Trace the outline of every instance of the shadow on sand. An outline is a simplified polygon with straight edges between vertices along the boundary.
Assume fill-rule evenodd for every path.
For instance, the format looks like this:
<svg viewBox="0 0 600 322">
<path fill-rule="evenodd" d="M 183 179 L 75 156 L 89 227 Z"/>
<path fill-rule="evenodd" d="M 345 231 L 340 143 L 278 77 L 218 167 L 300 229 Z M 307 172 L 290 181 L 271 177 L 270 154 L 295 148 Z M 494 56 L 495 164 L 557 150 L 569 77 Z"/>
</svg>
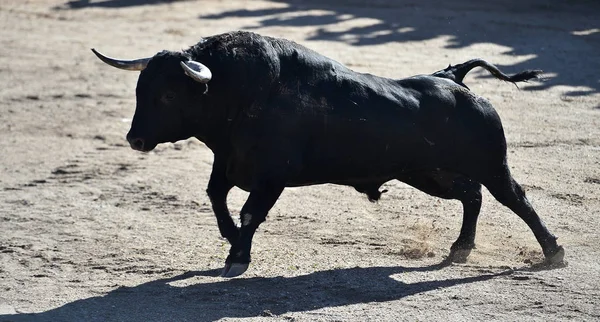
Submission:
<svg viewBox="0 0 600 322">
<path fill-rule="evenodd" d="M 525 69 L 541 69 L 548 73 L 546 81 L 527 88 L 531 90 L 540 90 L 559 85 L 587 87 L 568 91 L 564 94 L 575 97 L 600 92 L 600 60 L 595 58 L 600 50 L 600 21 L 593 12 L 600 12 L 600 2 L 582 0 L 556 4 L 540 0 L 477 2 L 461 0 L 455 1 L 426 0 L 420 1 L 406 0 L 369 2 L 365 0 L 337 1 L 306 1 L 300 2 L 278 0 L 288 6 L 258 10 L 234 10 L 212 15 L 200 15 L 199 19 L 227 19 L 235 17 L 259 17 L 259 26 L 245 26 L 249 30 L 265 27 L 299 27 L 312 26 L 317 27 L 317 31 L 308 36 L 308 40 L 340 41 L 357 46 L 365 46 L 389 43 L 416 42 L 444 37 L 448 40 L 444 48 L 457 49 L 479 44 L 491 43 L 507 47 L 504 55 L 523 56 L 524 60 L 514 65 L 497 65 L 511 74 Z M 353 21 L 363 23 L 349 23 L 353 27 L 339 28 L 342 24 Z M 449 63 L 456 64 L 463 61 L 440 62 L 440 69 Z"/>
<path fill-rule="evenodd" d="M 99 8 L 119 8 L 139 6 L 146 5 L 154 5 L 159 4 L 170 3 L 180 1 L 187 1 L 185 0 L 72 0 L 67 2 L 62 6 L 55 7 L 55 9 L 75 9 L 90 8 L 94 7 Z"/>
<path fill-rule="evenodd" d="M 546 81 L 526 88 L 530 90 L 542 90 L 553 86 L 566 85 L 580 88 L 567 90 L 564 94 L 570 96 L 582 96 L 600 92 L 600 59 L 596 58 L 600 49 L 600 20 L 597 15 L 600 10 L 600 2 L 591 0 L 576 0 L 564 2 L 549 2 L 545 0 L 501 0 L 490 2 L 427 0 L 418 1 L 412 0 L 326 0 L 314 1 L 273 0 L 272 2 L 284 3 L 284 7 L 251 10 L 243 9 L 227 11 L 211 15 L 202 14 L 202 1 L 189 1 L 187 10 L 197 10 L 200 19 L 224 20 L 239 17 L 258 18 L 258 25 L 244 26 L 240 29 L 250 30 L 265 27 L 317 27 L 316 31 L 307 36 L 308 40 L 340 41 L 357 46 L 365 46 L 389 43 L 416 42 L 443 37 L 448 41 L 444 48 L 457 49 L 479 44 L 494 44 L 507 47 L 504 55 L 521 57 L 518 63 L 506 65 L 498 64 L 506 72 L 513 73 L 526 69 L 542 69 L 547 73 Z M 54 9 L 59 10 L 79 9 L 92 7 L 114 9 L 137 6 L 161 4 L 183 0 L 72 0 Z M 464 61 L 440 61 L 440 70 L 449 63 L 456 64 Z M 475 57 L 465 57 L 465 61 Z"/>
<path fill-rule="evenodd" d="M 75 301 L 45 312 L 30 314 L 4 315 L 0 317 L 1 321 L 208 321 L 229 317 L 254 317 L 264 315 L 278 315 L 290 312 L 299 312 L 361 303 L 393 301 L 412 295 L 449 287 L 488 280 L 501 275 L 511 274 L 511 271 L 468 277 L 410 283 L 404 283 L 392 278 L 391 275 L 412 272 L 428 272 L 440 269 L 439 265 L 412 268 L 402 267 L 381 267 L 355 268 L 320 271 L 297 277 L 248 278 L 216 280 L 205 276 L 217 276 L 219 272 L 214 270 L 191 272 L 169 278 L 156 280 L 133 287 L 120 287 L 104 295 Z M 186 286 L 174 286 L 170 284 L 195 277 L 194 283 Z M 203 283 L 202 278 L 210 280 Z"/>
</svg>

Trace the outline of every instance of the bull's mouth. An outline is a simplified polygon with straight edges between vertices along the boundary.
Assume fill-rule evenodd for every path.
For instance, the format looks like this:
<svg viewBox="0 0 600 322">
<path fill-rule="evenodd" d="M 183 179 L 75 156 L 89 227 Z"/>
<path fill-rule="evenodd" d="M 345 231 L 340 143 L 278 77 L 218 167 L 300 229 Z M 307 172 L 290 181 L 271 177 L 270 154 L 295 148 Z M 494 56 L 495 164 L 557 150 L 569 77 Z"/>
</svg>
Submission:
<svg viewBox="0 0 600 322">
<path fill-rule="evenodd" d="M 129 139 L 130 147 L 134 150 L 142 152 L 148 152 L 153 150 L 157 145 L 156 143 L 150 142 L 141 138 L 135 138 L 133 139 Z"/>
<path fill-rule="evenodd" d="M 141 148 L 143 149 L 135 148 L 131 148 L 134 150 L 145 153 L 152 151 L 156 146 L 149 148 Z"/>
</svg>

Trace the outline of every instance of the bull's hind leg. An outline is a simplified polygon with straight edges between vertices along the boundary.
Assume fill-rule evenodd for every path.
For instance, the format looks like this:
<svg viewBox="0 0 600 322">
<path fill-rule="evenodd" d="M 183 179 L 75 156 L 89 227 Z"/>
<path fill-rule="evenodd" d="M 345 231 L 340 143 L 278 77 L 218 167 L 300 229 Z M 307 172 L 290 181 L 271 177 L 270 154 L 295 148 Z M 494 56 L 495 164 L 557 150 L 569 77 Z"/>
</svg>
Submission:
<svg viewBox="0 0 600 322">
<path fill-rule="evenodd" d="M 482 200 L 481 189 L 481 184 L 464 177 L 460 177 L 455 179 L 453 187 L 450 193 L 456 199 L 460 200 L 463 206 L 463 220 L 459 236 L 452 246 L 448 259 L 453 262 L 466 262 L 467 258 L 470 254 L 471 250 L 475 247 L 475 240 L 477 220 L 480 213 Z"/>
<path fill-rule="evenodd" d="M 463 220 L 459 236 L 452 246 L 448 259 L 453 262 L 465 262 L 471 251 L 475 246 L 476 225 L 480 211 L 482 199 L 481 192 L 481 184 L 461 175 L 442 171 L 434 171 L 430 172 L 418 173 L 403 176 L 398 179 L 430 195 L 446 199 L 455 199 L 461 201 L 463 208 Z"/>
<path fill-rule="evenodd" d="M 557 238 L 548 230 L 544 223 L 537 214 L 526 197 L 525 193 L 519 184 L 513 179 L 507 166 L 503 166 L 495 175 L 486 180 L 482 181 L 485 186 L 498 201 L 510 209 L 526 222 L 534 234 L 543 251 L 547 262 L 551 264 L 562 262 L 564 257 L 564 251 L 563 247 L 558 245 L 556 241 Z"/>
</svg>

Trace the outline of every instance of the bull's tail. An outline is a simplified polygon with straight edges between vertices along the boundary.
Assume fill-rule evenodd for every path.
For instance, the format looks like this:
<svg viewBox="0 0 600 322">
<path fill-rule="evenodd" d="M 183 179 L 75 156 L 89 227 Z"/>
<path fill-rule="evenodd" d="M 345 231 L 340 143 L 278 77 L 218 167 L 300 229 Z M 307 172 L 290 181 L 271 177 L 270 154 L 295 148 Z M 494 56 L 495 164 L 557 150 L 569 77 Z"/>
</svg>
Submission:
<svg viewBox="0 0 600 322">
<path fill-rule="evenodd" d="M 510 82 L 516 85 L 517 82 L 525 82 L 531 79 L 539 78 L 542 73 L 542 70 L 526 70 L 510 76 L 505 74 L 493 65 L 482 59 L 473 59 L 464 63 L 453 66 L 449 65 L 446 69 L 438 71 L 432 74 L 434 76 L 450 79 L 463 86 L 468 88 L 463 82 L 464 76 L 474 68 L 478 67 L 482 67 L 491 73 L 495 77 L 504 81 Z"/>
</svg>

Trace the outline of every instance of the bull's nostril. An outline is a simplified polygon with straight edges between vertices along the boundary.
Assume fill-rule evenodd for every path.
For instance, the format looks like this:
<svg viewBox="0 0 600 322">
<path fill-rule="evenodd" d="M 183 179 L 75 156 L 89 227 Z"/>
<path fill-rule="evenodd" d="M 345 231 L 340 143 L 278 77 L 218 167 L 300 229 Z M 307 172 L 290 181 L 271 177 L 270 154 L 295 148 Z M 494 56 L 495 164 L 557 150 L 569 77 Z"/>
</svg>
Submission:
<svg viewBox="0 0 600 322">
<path fill-rule="evenodd" d="M 137 138 L 130 141 L 130 143 L 131 147 L 136 150 L 143 150 L 144 146 L 144 140 L 140 138 Z"/>
</svg>

